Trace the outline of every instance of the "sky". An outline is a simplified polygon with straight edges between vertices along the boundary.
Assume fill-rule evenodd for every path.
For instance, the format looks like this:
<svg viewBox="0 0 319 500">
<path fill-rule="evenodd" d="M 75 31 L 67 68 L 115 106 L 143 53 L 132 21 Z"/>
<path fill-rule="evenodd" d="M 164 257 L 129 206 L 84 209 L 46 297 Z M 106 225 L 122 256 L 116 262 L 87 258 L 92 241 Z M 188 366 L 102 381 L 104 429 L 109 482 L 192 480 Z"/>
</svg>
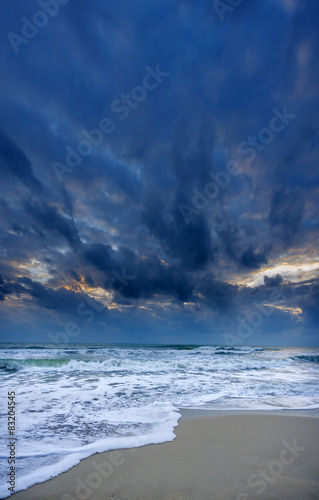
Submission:
<svg viewBox="0 0 319 500">
<path fill-rule="evenodd" d="M 0 210 L 0 308 L 2 341 L 45 342 L 118 342 L 310 346 L 319 344 L 318 211 L 319 189 L 318 84 L 319 80 L 318 31 L 319 3 L 315 0 L 133 0 L 3 0 L 0 24 L 1 39 Z"/>
</svg>

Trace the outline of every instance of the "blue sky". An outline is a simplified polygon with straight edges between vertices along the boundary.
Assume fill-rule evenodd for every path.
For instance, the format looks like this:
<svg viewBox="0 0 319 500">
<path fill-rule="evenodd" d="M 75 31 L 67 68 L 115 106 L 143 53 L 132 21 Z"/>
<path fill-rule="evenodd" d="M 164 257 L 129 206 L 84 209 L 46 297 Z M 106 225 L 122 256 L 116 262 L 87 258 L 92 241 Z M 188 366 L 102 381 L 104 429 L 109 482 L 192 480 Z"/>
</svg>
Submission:
<svg viewBox="0 0 319 500">
<path fill-rule="evenodd" d="M 36 1 L 4 0 L 0 23 L 1 49 L 0 206 L 1 267 L 0 272 L 0 309 L 3 341 L 52 342 L 84 342 L 219 343 L 283 345 L 318 345 L 319 294 L 318 219 L 319 180 L 318 157 L 318 1 L 272 0 L 229 2 L 182 0 L 170 1 L 84 0 Z"/>
</svg>

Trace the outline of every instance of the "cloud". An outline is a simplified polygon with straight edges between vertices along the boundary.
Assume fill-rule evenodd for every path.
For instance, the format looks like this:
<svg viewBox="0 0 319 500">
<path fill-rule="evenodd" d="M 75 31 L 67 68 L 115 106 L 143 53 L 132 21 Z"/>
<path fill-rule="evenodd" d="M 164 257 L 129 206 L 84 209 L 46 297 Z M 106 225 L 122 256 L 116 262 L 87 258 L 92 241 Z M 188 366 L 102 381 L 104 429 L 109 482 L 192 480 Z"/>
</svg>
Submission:
<svg viewBox="0 0 319 500">
<path fill-rule="evenodd" d="M 38 179 L 34 175 L 30 162 L 22 150 L 6 135 L 0 132 L 0 168 L 2 175 L 11 177 L 14 181 L 18 181 L 24 186 L 33 190 L 37 193 L 42 192 L 42 186 Z"/>
<path fill-rule="evenodd" d="M 140 258 L 133 252 L 126 248 L 121 248 L 117 251 L 112 250 L 108 245 L 94 245 L 85 250 L 84 255 L 88 262 L 96 267 L 105 274 L 105 279 L 102 286 L 107 290 L 111 290 L 119 291 L 120 296 L 132 299 L 151 298 L 158 294 L 171 296 L 182 302 L 188 299 L 191 295 L 194 288 L 191 277 L 178 266 L 166 264 L 156 256 L 152 255 L 144 258 Z M 122 300 L 118 298 L 115 300 Z"/>
<path fill-rule="evenodd" d="M 56 290 L 50 288 L 27 277 L 19 277 L 16 282 L 8 281 L 5 285 L 1 285 L 0 293 L 2 297 L 0 300 L 4 300 L 6 295 L 7 296 L 14 294 L 18 296 L 24 295 L 29 297 L 34 304 L 41 308 L 53 310 L 62 314 L 66 313 L 76 316 L 77 312 L 77 307 L 84 301 L 89 301 L 90 304 L 95 304 L 97 309 L 103 307 L 101 303 L 90 297 L 84 293 L 77 293 L 62 287 Z"/>
<path fill-rule="evenodd" d="M 248 249 L 243 252 L 240 258 L 239 262 L 243 267 L 259 269 L 262 264 L 267 264 L 267 258 L 266 256 L 269 251 L 269 250 L 264 248 L 263 250 L 254 250 L 252 246 L 251 244 Z"/>
<path fill-rule="evenodd" d="M 272 232 L 274 236 L 281 240 L 285 248 L 289 248 L 298 237 L 304 216 L 305 206 L 305 201 L 300 189 L 289 190 L 286 188 L 279 190 L 274 189 L 271 199 L 271 206 L 269 216 L 269 221 Z"/>
<path fill-rule="evenodd" d="M 0 21 L 2 62 L 7 76 L 0 81 L 2 125 L 0 140 L 0 196 L 1 276 L 0 289 L 1 311 L 8 320 L 6 327 L 20 335 L 18 309 L 28 310 L 30 324 L 37 325 L 39 334 L 47 330 L 48 315 L 52 314 L 56 323 L 66 315 L 73 315 L 77 301 L 103 296 L 113 304 L 106 317 L 112 316 L 114 331 L 127 341 L 150 338 L 150 331 L 168 331 L 183 341 L 209 339 L 210 343 L 227 328 L 236 328 L 237 317 L 253 307 L 256 299 L 266 304 L 273 289 L 285 292 L 263 334 L 265 339 L 280 328 L 294 332 L 299 343 L 309 334 L 300 332 L 287 311 L 301 309 L 305 333 L 315 329 L 317 284 L 295 284 L 296 274 L 264 278 L 264 285 L 249 287 L 280 259 L 316 264 L 319 147 L 317 134 L 318 30 L 318 2 L 307 0 L 287 9 L 287 2 L 246 2 L 226 14 L 222 24 L 211 0 L 125 2 L 125 8 L 117 1 L 70 2 L 16 54 L 7 38 L 8 30 L 20 33 L 23 15 L 31 20 L 35 10 L 32 2 L 16 1 L 7 4 Z M 60 184 L 52 168 L 52 161 L 66 162 L 66 147 L 75 149 L 84 138 L 83 130 L 94 131 L 104 117 L 111 119 L 115 128 L 70 172 L 65 174 Z M 274 109 L 285 109 L 297 117 L 268 143 L 258 145 L 254 161 L 239 152 L 239 144 L 253 140 L 270 123 Z M 229 162 L 237 160 L 239 169 L 215 198 L 209 197 L 186 224 L 179 208 L 182 203 L 194 208 L 195 193 L 205 194 L 214 174 L 225 171 Z M 139 90 L 148 66 L 170 73 L 160 84 L 139 100 Z M 111 103 L 129 97 L 129 114 L 124 120 Z M 106 327 L 103 315 L 96 322 L 97 341 Z"/>
<path fill-rule="evenodd" d="M 151 200 L 147 200 L 141 213 L 141 221 L 148 229 L 151 234 L 157 238 L 162 245 L 165 252 L 172 258 L 176 258 L 191 271 L 191 270 L 203 268 L 214 259 L 214 251 L 209 227 L 204 217 L 200 215 L 194 220 L 186 224 L 181 215 L 177 207 L 175 207 L 168 211 L 163 201 L 154 198 Z"/>
<path fill-rule="evenodd" d="M 54 236 L 63 237 L 69 244 L 71 248 L 77 248 L 82 244 L 76 228 L 74 222 L 64 215 L 60 214 L 56 208 L 48 205 L 46 202 L 41 203 L 37 202 L 27 201 L 24 205 L 25 210 L 28 215 L 30 215 L 34 222 L 34 227 L 41 236 L 43 236 L 47 233 Z"/>
<path fill-rule="evenodd" d="M 221 312 L 226 312 L 233 309 L 234 304 L 234 300 L 236 297 L 238 290 L 238 286 L 225 282 L 218 280 L 215 276 L 210 273 L 205 275 L 198 284 L 198 291 L 203 297 L 203 302 L 207 305 L 212 309 Z"/>
<path fill-rule="evenodd" d="M 264 283 L 266 287 L 277 287 L 282 284 L 283 280 L 283 278 L 280 274 L 276 274 L 278 275 L 272 277 L 268 277 L 266 274 L 264 277 Z"/>
</svg>

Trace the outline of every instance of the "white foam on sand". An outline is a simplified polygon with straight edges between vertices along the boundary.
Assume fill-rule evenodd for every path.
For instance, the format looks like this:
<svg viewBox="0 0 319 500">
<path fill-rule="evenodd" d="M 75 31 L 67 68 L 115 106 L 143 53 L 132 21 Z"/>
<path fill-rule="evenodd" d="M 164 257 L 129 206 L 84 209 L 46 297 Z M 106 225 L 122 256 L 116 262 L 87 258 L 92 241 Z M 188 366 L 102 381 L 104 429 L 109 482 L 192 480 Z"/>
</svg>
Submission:
<svg viewBox="0 0 319 500">
<path fill-rule="evenodd" d="M 175 439 L 174 429 L 178 424 L 181 414 L 171 405 L 158 404 L 136 413 L 133 417 L 137 422 L 141 421 L 148 424 L 152 418 L 156 423 L 154 426 L 154 430 L 145 434 L 139 434 L 122 437 L 111 437 L 98 440 L 93 443 L 79 447 L 71 448 L 53 448 L 48 450 L 44 453 L 38 452 L 23 453 L 19 456 L 29 460 L 33 458 L 47 456 L 51 455 L 59 457 L 58 461 L 50 465 L 44 466 L 30 473 L 16 477 L 16 487 L 15 492 L 24 490 L 35 484 L 44 482 L 68 470 L 79 463 L 83 459 L 87 458 L 93 454 L 113 450 L 118 450 L 130 448 L 134 448 L 150 444 L 157 444 L 172 441 Z M 4 499 L 11 496 L 12 492 L 8 491 L 9 484 L 0 486 L 0 497 Z"/>
</svg>

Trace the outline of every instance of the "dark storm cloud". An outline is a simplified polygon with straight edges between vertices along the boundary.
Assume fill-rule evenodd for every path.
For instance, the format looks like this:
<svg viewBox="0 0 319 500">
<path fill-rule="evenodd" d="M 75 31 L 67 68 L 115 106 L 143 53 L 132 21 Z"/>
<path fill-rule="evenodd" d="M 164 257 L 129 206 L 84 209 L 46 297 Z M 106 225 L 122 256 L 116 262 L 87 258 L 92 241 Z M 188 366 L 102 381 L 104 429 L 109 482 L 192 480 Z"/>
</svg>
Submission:
<svg viewBox="0 0 319 500">
<path fill-rule="evenodd" d="M 40 204 L 36 202 L 25 202 L 24 207 L 26 212 L 35 222 L 34 226 L 39 234 L 41 235 L 47 232 L 51 234 L 64 237 L 72 248 L 78 247 L 81 243 L 78 233 L 73 221 L 58 213 L 57 209 L 46 204 L 47 203 Z"/>
<path fill-rule="evenodd" d="M 114 251 L 110 246 L 98 244 L 92 246 L 85 250 L 84 255 L 87 261 L 95 266 L 104 273 L 107 278 L 103 283 L 103 287 L 108 290 L 116 290 L 124 297 L 133 299 L 146 298 L 152 298 L 156 294 L 167 295 L 175 297 L 178 301 L 186 301 L 191 297 L 194 287 L 191 276 L 188 276 L 179 266 L 165 264 L 156 256 L 151 255 L 147 258 L 140 258 L 133 252 L 126 248 L 120 248 L 119 251 Z"/>
<path fill-rule="evenodd" d="M 75 313 L 78 306 L 84 300 L 91 300 L 89 301 L 95 303 L 101 307 L 101 303 L 91 298 L 87 295 L 82 293 L 76 293 L 71 290 L 63 288 L 56 290 L 54 290 L 47 288 L 41 284 L 33 281 L 28 278 L 19 278 L 18 282 L 22 284 L 24 288 L 24 293 L 29 294 L 38 306 L 48 309 L 52 309 L 59 312 Z"/>
<path fill-rule="evenodd" d="M 319 281 L 314 281 L 303 296 L 300 302 L 301 306 L 305 312 L 310 318 L 313 323 L 314 327 L 317 328 L 319 317 Z"/>
<path fill-rule="evenodd" d="M 152 257 L 146 261 L 140 261 L 135 271 L 136 273 L 135 278 L 129 282 L 122 292 L 125 297 L 134 299 L 143 298 L 151 298 L 157 295 L 172 297 L 178 301 L 183 302 L 191 299 L 194 287 L 191 277 L 184 273 L 181 268 L 173 265 L 168 267 L 162 264 L 157 257 Z"/>
<path fill-rule="evenodd" d="M 270 244 L 264 243 L 262 245 L 254 243 L 246 244 L 251 239 L 255 240 L 257 233 L 256 231 L 240 225 L 227 222 L 218 228 L 218 234 L 220 238 L 220 242 L 223 255 L 238 265 L 239 269 L 257 269 L 268 262 L 268 257 L 272 248 Z"/>
<path fill-rule="evenodd" d="M 36 193 L 42 190 L 42 186 L 38 179 L 34 175 L 30 162 L 22 150 L 8 137 L 0 131 L 0 168 L 3 180 L 9 177 L 14 182 L 18 181 Z"/>
<path fill-rule="evenodd" d="M 290 191 L 286 189 L 282 189 L 280 190 L 274 190 L 271 199 L 271 207 L 269 217 L 269 221 L 271 229 L 276 238 L 279 238 L 283 243 L 286 248 L 289 247 L 298 236 L 304 216 L 304 210 L 305 204 L 303 195 L 299 189 L 295 189 Z"/>
<path fill-rule="evenodd" d="M 224 275 L 242 278 L 274 262 L 293 247 L 302 257 L 304 249 L 315 249 L 317 221 L 319 149 L 317 100 L 319 3 L 314 0 L 245 2 L 227 13 L 222 23 L 211 0 L 146 1 L 85 0 L 69 1 L 15 53 L 6 33 L 22 34 L 24 15 L 29 21 L 40 8 L 36 1 L 4 0 L 0 28 L 2 34 L 1 59 L 5 69 L 1 85 L 2 130 L 0 138 L 0 227 L 3 283 L 0 298 L 27 297 L 39 310 L 35 322 L 45 325 L 46 316 L 41 309 L 67 314 L 83 296 L 82 286 L 116 292 L 114 302 L 128 307 L 113 313 L 115 322 L 128 330 L 133 322 L 136 336 L 140 325 L 158 330 L 175 322 L 196 337 L 198 325 L 207 333 L 213 330 L 203 322 L 207 314 L 217 314 L 216 332 L 231 323 L 257 299 L 267 301 L 272 289 L 285 290 L 286 301 L 293 307 L 302 307 L 313 329 L 316 310 L 317 285 L 290 286 L 279 277 L 265 277 L 263 286 L 252 288 L 229 283 Z M 55 162 L 65 163 L 70 147 L 75 153 L 86 132 L 97 130 L 103 118 L 111 120 L 115 129 L 92 147 L 91 153 L 76 160 L 77 166 L 65 173 L 60 183 L 51 164 Z M 267 142 L 254 142 L 253 159 L 239 152 L 240 143 L 254 141 L 270 126 L 274 109 L 285 110 L 296 117 Z M 207 184 L 233 160 L 237 160 L 240 168 L 226 186 L 218 186 L 218 196 L 207 198 Z M 139 100 L 147 66 L 167 74 L 158 85 Z M 274 312 L 274 326 L 284 324 L 285 309 Z M 192 215 L 186 223 L 179 208 L 181 204 L 191 207 Z M 202 209 L 195 208 L 194 197 L 201 197 Z M 294 318 L 289 317 L 289 328 L 293 329 Z"/>
<path fill-rule="evenodd" d="M 204 299 L 204 303 L 214 310 L 225 312 L 226 311 L 232 309 L 234 300 L 236 298 L 238 287 L 225 282 L 219 280 L 211 274 L 206 274 L 200 281 L 198 285 L 198 291 L 203 295 Z"/>
<path fill-rule="evenodd" d="M 0 300 L 5 300 L 5 298 L 14 294 L 18 296 L 24 295 L 29 297 L 33 303 L 41 308 L 50 309 L 62 313 L 68 313 L 75 314 L 78 306 L 84 300 L 90 303 L 95 303 L 97 308 L 101 308 L 102 304 L 83 293 L 76 293 L 73 291 L 62 287 L 56 291 L 26 277 L 21 277 L 15 282 L 9 280 L 5 283 L 0 285 Z"/>
<path fill-rule="evenodd" d="M 245 267 L 250 268 L 256 268 L 258 269 L 262 264 L 266 264 L 267 262 L 267 250 L 265 249 L 261 250 L 263 251 L 258 251 L 254 250 L 252 246 L 248 246 L 250 247 L 242 253 L 240 260 L 240 264 Z"/>
<path fill-rule="evenodd" d="M 13 294 L 17 294 L 19 296 L 21 292 L 22 294 L 24 290 L 24 288 L 19 283 L 15 282 L 9 278 L 5 277 L 1 277 L 0 280 L 0 300 L 3 301 L 9 296 Z"/>
<path fill-rule="evenodd" d="M 72 278 L 76 281 L 79 282 L 81 281 L 81 277 L 80 276 L 76 271 L 72 270 L 68 271 L 68 273 L 71 277 Z"/>
<path fill-rule="evenodd" d="M 283 281 L 283 277 L 279 274 L 275 275 L 277 276 L 272 277 L 264 276 L 264 283 L 266 287 L 276 287 L 280 285 Z"/>
<path fill-rule="evenodd" d="M 203 267 L 213 260 L 214 252 L 210 231 L 206 219 L 200 215 L 194 220 L 186 224 L 177 208 L 173 206 L 168 212 L 164 201 L 156 197 L 153 192 L 153 196 L 145 201 L 145 205 L 141 213 L 141 221 L 148 229 L 151 235 L 156 237 L 161 243 L 165 252 L 172 258 L 180 259 L 182 264 L 191 271 Z"/>
<path fill-rule="evenodd" d="M 111 270 L 113 266 L 113 259 L 112 255 L 114 252 L 111 247 L 112 246 L 100 244 L 94 244 L 87 248 L 84 252 L 84 258 L 88 260 L 88 262 L 92 264 L 102 271 L 107 272 Z"/>
</svg>

